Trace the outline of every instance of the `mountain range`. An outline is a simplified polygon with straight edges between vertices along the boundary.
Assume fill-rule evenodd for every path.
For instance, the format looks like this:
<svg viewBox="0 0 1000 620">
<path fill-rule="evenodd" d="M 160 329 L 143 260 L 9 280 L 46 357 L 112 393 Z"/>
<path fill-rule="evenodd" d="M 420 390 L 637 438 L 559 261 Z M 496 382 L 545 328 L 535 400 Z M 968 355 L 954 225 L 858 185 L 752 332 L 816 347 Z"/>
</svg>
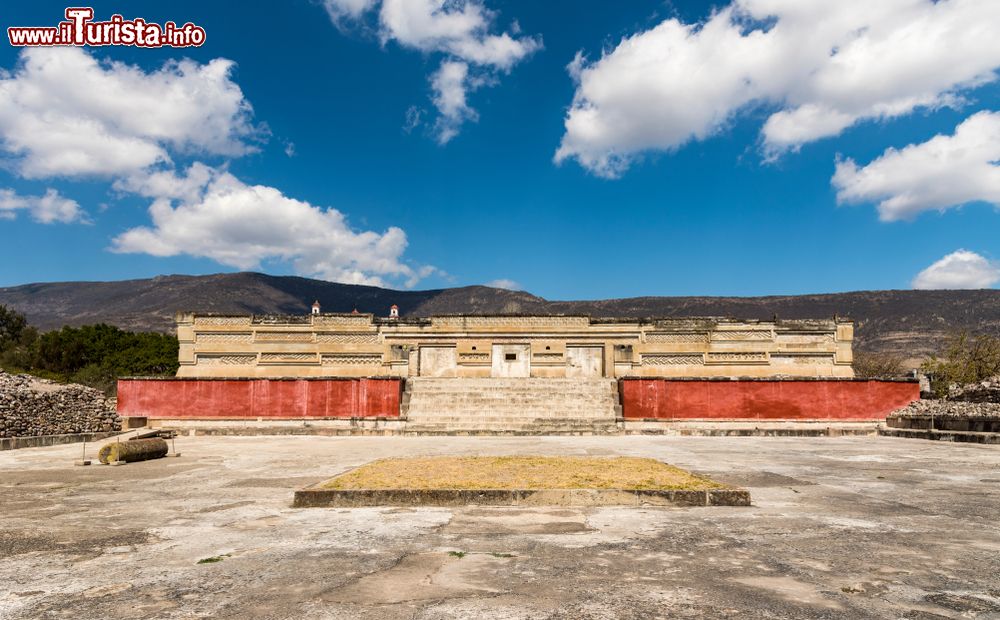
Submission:
<svg viewBox="0 0 1000 620">
<path fill-rule="evenodd" d="M 856 349 L 896 353 L 915 361 L 939 350 L 949 335 L 960 330 L 1000 333 L 1000 290 L 895 290 L 759 297 L 644 297 L 575 301 L 551 301 L 525 292 L 480 286 L 414 291 L 335 283 L 299 277 L 245 272 L 198 276 L 172 275 L 126 281 L 34 283 L 0 289 L 0 302 L 25 314 L 31 324 L 42 330 L 102 322 L 137 331 L 171 331 L 176 310 L 219 313 L 304 314 L 317 299 L 325 312 L 370 312 L 384 317 L 393 303 L 398 305 L 403 316 L 426 316 L 444 314 L 583 314 L 598 317 L 665 317 L 720 316 L 755 319 L 784 319 L 850 317 L 856 321 Z"/>
</svg>

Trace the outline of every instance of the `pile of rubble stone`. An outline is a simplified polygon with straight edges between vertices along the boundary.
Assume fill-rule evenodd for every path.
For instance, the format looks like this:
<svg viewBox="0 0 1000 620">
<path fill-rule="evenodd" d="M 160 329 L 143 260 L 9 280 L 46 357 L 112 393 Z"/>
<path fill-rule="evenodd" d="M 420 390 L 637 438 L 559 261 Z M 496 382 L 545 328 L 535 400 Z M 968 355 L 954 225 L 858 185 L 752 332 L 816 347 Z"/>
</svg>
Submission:
<svg viewBox="0 0 1000 620">
<path fill-rule="evenodd" d="M 942 418 L 1000 418 L 1000 403 L 992 402 L 973 402 L 942 400 L 917 400 L 905 407 L 894 411 L 889 415 L 893 417 L 911 417 L 916 416 Z"/>
<path fill-rule="evenodd" d="M 1000 403 L 1000 374 L 983 380 L 979 382 L 962 385 L 954 385 L 949 388 L 948 400 L 953 401 L 959 401 L 977 403 Z"/>
<path fill-rule="evenodd" d="M 105 397 L 101 391 L 77 384 L 62 384 L 26 375 L 13 375 L 0 371 L 0 437 L 21 437 L 45 435 L 114 431 L 121 430 L 121 421 L 114 408 L 114 401 Z"/>
</svg>

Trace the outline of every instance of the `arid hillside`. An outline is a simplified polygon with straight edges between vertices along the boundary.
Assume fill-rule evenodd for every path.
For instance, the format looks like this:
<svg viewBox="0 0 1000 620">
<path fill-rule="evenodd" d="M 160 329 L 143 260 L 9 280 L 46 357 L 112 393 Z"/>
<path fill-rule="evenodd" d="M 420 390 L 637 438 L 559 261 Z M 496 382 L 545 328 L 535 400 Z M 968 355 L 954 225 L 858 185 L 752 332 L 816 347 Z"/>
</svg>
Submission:
<svg viewBox="0 0 1000 620">
<path fill-rule="evenodd" d="M 42 329 L 102 322 L 133 330 L 171 331 L 174 313 L 179 310 L 228 313 L 305 313 L 313 300 L 319 299 L 324 311 L 348 312 L 354 309 L 384 315 L 394 302 L 405 316 L 463 313 L 546 314 L 586 314 L 599 317 L 724 316 L 747 318 L 797 318 L 850 317 L 856 321 L 858 349 L 901 353 L 913 359 L 935 352 L 951 332 L 962 330 L 1000 332 L 1000 290 L 956 291 L 866 291 L 832 294 L 758 297 L 647 297 L 583 301 L 551 301 L 526 293 L 480 286 L 420 291 L 400 291 L 367 286 L 340 284 L 304 278 L 253 273 L 235 273 L 200 276 L 169 275 L 149 279 L 107 282 L 38 283 L 0 289 L 0 302 L 26 314 L 30 322 Z"/>
</svg>

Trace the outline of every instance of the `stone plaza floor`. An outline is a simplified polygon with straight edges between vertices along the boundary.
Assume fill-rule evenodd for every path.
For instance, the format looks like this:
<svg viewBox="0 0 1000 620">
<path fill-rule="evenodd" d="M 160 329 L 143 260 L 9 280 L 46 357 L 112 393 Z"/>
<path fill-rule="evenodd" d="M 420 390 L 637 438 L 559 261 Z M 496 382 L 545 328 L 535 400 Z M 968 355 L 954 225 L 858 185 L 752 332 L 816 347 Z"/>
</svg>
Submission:
<svg viewBox="0 0 1000 620">
<path fill-rule="evenodd" d="M 0 452 L 0 618 L 398 618 L 1000 618 L 1000 447 L 872 437 L 816 438 L 599 436 L 581 437 L 257 437 L 179 437 L 176 448 L 183 456 L 114 467 L 74 467 L 80 444 Z M 291 508 L 293 491 L 380 457 L 448 454 L 648 456 L 751 490 L 753 507 L 645 508 Z"/>
</svg>

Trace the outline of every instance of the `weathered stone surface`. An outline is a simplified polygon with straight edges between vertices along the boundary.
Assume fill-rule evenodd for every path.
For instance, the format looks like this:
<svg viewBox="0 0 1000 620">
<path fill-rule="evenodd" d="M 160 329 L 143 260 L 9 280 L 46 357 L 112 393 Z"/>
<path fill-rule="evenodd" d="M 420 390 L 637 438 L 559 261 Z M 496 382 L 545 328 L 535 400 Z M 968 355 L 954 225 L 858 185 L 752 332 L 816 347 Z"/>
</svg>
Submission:
<svg viewBox="0 0 1000 620">
<path fill-rule="evenodd" d="M 0 371 L 0 437 L 18 437 L 116 431 L 121 429 L 121 421 L 115 410 L 114 400 L 106 398 L 99 390 L 76 384 L 61 384 L 26 375 L 13 375 Z"/>
<path fill-rule="evenodd" d="M 807 438 L 643 437 L 182 437 L 175 443 L 184 456 L 119 467 L 73 467 L 81 446 L 70 445 L 0 453 L 0 615 L 6 620 L 104 618 L 109 610 L 128 610 L 128 617 L 298 620 L 304 618 L 464 620 L 470 618 L 547 619 L 621 619 L 837 620 L 962 618 L 984 620 L 996 613 L 953 610 L 984 608 L 998 593 L 1000 449 L 996 446 L 921 443 L 878 437 Z M 293 491 L 374 459 L 424 455 L 538 454 L 559 456 L 618 455 L 665 459 L 724 483 L 747 487 L 754 499 L 750 508 L 472 506 L 289 509 Z"/>
</svg>

